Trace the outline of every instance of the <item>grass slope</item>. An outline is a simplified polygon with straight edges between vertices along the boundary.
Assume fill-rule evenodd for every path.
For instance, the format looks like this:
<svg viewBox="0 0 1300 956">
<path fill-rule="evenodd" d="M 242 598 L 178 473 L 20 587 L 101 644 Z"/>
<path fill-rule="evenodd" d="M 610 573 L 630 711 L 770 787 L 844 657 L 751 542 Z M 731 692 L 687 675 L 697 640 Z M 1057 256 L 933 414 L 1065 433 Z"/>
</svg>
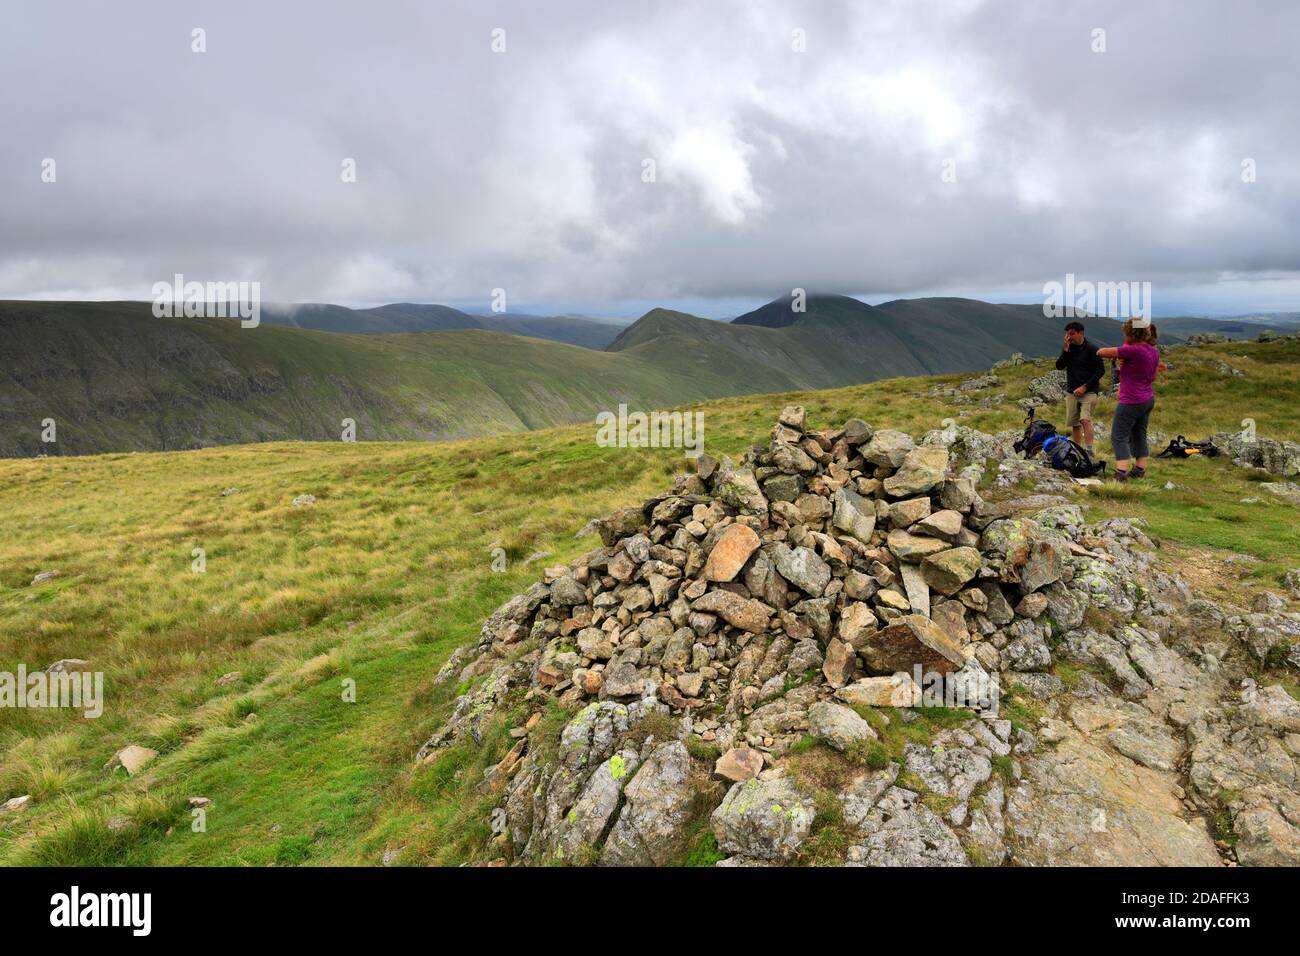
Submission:
<svg viewBox="0 0 1300 956">
<path fill-rule="evenodd" d="M 623 401 L 640 408 L 661 407 L 738 391 L 735 384 L 716 377 L 697 381 L 680 369 L 643 367 L 634 357 L 598 352 L 554 342 L 477 330 L 407 335 L 342 335 L 264 325 L 251 330 L 225 319 L 155 319 L 146 303 L 37 303 L 7 302 L 0 311 L 0 456 L 178 449 L 283 439 L 332 440 L 341 434 L 343 418 L 355 419 L 358 440 L 429 439 L 513 431 L 587 420 Z M 56 421 L 58 442 L 48 447 L 39 440 L 44 419 Z"/>
<path fill-rule="evenodd" d="M 80 656 L 105 673 L 107 708 L 98 721 L 51 710 L 0 710 L 0 800 L 30 792 L 30 808 L 0 817 L 0 862 L 51 864 L 377 864 L 388 847 L 405 863 L 462 863 L 491 854 L 480 771 L 507 751 L 512 714 L 489 725 L 482 748 L 457 748 L 430 766 L 413 768 L 411 755 L 446 714 L 459 688 L 433 678 L 452 650 L 476 637 L 484 616 L 542 571 L 593 546 L 572 536 L 588 518 L 660 492 L 686 463 L 670 450 L 598 448 L 590 425 L 447 443 L 292 443 L 166 453 L 0 461 L 0 512 L 7 530 L 0 552 L 0 670 Z M 1155 464 L 1148 482 L 1084 497 L 1094 517 L 1122 513 L 1145 517 L 1162 549 L 1206 591 L 1271 587 L 1300 552 L 1297 510 L 1259 492 L 1250 475 L 1221 460 Z M 1161 385 L 1155 427 L 1199 436 L 1255 417 L 1262 435 L 1299 440 L 1300 343 L 1215 345 L 1182 352 Z M 801 401 L 813 423 L 831 425 L 851 416 L 920 434 L 950 417 L 989 431 L 1018 426 L 1020 413 L 1009 404 L 962 414 L 926 396 L 934 377 L 884 381 L 832 391 L 733 398 L 702 403 L 710 452 L 736 454 L 764 436 L 783 402 Z M 132 742 L 160 750 L 161 758 L 136 778 L 103 769 L 113 752 Z M 1046 367 L 1038 362 L 1000 372 L 1009 398 Z M 1258 557 L 1244 584 L 1223 576 L 1223 559 L 1233 553 Z M 185 800 L 194 795 L 212 799 L 205 832 L 194 833 Z M 504 547 L 510 562 L 501 574 L 491 567 L 493 546 Z M 206 549 L 206 572 L 191 571 L 193 548 Z M 706 829 L 692 859 L 713 860 Z M 1212 371 L 1224 359 L 1247 373 L 1235 378 Z M 45 569 L 62 574 L 33 588 L 31 578 Z M 315 507 L 291 506 L 302 492 L 317 496 Z M 355 681 L 356 703 L 344 701 L 345 680 Z M 223 686 L 217 678 L 236 669 L 243 676 Z M 536 549 L 555 555 L 525 564 Z"/>
<path fill-rule="evenodd" d="M 603 322 L 572 316 L 496 315 L 487 316 L 473 315 L 451 307 L 434 304 L 397 303 L 366 309 L 353 309 L 337 305 L 308 303 L 292 305 L 266 305 L 262 311 L 262 321 L 269 324 L 350 334 L 372 334 L 462 330 L 475 329 L 551 340 L 602 351 L 622 329 L 622 324 Z"/>
</svg>

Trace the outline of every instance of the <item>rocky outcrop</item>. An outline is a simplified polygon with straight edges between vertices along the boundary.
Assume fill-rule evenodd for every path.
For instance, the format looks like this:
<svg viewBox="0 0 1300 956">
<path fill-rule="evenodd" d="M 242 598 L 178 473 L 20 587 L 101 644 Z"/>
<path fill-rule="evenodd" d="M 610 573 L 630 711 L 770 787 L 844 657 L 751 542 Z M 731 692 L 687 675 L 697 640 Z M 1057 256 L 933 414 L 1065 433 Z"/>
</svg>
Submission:
<svg viewBox="0 0 1300 956">
<path fill-rule="evenodd" d="M 1300 620 L 1276 595 L 1249 609 L 1213 606 L 1156 563 L 1156 550 L 1138 522 L 1117 517 L 1089 525 L 1080 506 L 1061 494 L 985 499 L 959 449 L 998 449 L 996 436 L 931 433 L 919 446 L 906 434 L 852 420 L 840 429 L 813 431 L 800 407 L 782 412 L 769 444 L 753 446 L 739 462 L 704 457 L 665 494 L 595 522 L 602 544 L 505 603 L 485 621 L 477 643 L 456 653 L 437 679 L 467 684 L 445 725 L 420 749 L 419 760 L 435 763 L 448 747 L 480 745 L 488 721 L 508 708 L 557 706 L 570 712 L 563 729 L 531 719 L 479 787 L 497 798 L 491 820 L 501 854 L 520 864 L 666 865 L 681 862 L 706 832 L 730 866 L 801 863 L 819 826 L 843 827 L 841 862 L 857 865 L 980 865 L 1300 863 L 1300 706 L 1279 687 L 1241 681 L 1291 666 Z M 811 791 L 798 762 L 809 747 L 845 768 L 828 792 Z M 891 729 L 919 720 L 918 705 L 953 715 L 923 738 Z M 826 800 L 838 801 L 843 814 L 818 815 Z"/>
<path fill-rule="evenodd" d="M 1300 474 L 1300 444 L 1240 433 L 1216 433 L 1211 439 L 1217 447 L 1237 465 L 1241 467 L 1259 468 L 1272 474 L 1287 478 Z"/>
</svg>

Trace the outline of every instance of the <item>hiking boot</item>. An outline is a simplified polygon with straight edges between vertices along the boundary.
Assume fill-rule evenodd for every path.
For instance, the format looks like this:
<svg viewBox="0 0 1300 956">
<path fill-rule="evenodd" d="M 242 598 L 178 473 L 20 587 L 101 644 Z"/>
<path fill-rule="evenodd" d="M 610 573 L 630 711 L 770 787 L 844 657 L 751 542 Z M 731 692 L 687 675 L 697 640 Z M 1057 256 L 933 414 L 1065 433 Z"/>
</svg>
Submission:
<svg viewBox="0 0 1300 956">
<path fill-rule="evenodd" d="M 1134 479 L 1140 479 L 1144 477 L 1146 473 L 1146 469 L 1144 468 L 1134 466 L 1130 472 L 1130 477 Z"/>
<path fill-rule="evenodd" d="M 1128 471 L 1116 469 L 1113 474 L 1113 479 L 1118 482 L 1128 482 L 1130 475 Z"/>
</svg>

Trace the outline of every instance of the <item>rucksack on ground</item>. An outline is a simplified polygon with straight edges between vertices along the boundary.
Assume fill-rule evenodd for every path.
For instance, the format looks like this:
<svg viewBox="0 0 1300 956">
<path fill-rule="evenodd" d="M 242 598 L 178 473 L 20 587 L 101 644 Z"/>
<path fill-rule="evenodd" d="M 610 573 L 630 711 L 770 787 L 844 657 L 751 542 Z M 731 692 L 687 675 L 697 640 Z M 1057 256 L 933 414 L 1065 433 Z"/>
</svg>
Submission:
<svg viewBox="0 0 1300 956">
<path fill-rule="evenodd" d="M 1211 439 L 1197 442 L 1189 441 L 1184 435 L 1179 435 L 1169 443 L 1168 447 L 1156 456 L 1160 458 L 1168 458 L 1176 460 L 1182 460 L 1200 455 L 1208 457 L 1217 457 L 1221 452 Z"/>
<path fill-rule="evenodd" d="M 1094 462 L 1087 450 L 1069 438 L 1059 433 L 1054 425 L 1043 420 L 1033 419 L 1035 409 L 1030 409 L 1027 417 L 1028 423 L 1022 437 L 1014 443 L 1013 448 L 1027 459 L 1041 451 L 1050 467 L 1067 472 L 1074 478 L 1089 478 L 1105 471 L 1106 461 Z"/>
<path fill-rule="evenodd" d="M 1031 409 L 1028 416 L 1029 422 L 1021 439 L 1017 440 L 1013 446 L 1016 451 L 1023 453 L 1026 458 L 1031 457 L 1041 449 L 1045 441 L 1050 437 L 1058 434 L 1056 427 L 1048 421 L 1032 419 L 1035 410 Z"/>
</svg>

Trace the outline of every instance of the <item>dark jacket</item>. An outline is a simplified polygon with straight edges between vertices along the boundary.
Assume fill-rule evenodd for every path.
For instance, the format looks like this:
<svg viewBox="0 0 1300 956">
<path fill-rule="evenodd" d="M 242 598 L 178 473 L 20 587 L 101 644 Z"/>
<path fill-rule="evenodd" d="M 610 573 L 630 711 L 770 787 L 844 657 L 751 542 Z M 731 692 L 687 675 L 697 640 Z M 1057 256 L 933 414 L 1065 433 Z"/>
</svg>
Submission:
<svg viewBox="0 0 1300 956">
<path fill-rule="evenodd" d="M 1081 385 L 1086 386 L 1086 391 L 1093 392 L 1099 391 L 1099 384 L 1105 372 L 1104 361 L 1097 355 L 1099 346 L 1087 339 L 1080 345 L 1073 346 L 1062 352 L 1056 363 L 1056 368 L 1067 370 L 1067 390 L 1072 392 Z"/>
</svg>

